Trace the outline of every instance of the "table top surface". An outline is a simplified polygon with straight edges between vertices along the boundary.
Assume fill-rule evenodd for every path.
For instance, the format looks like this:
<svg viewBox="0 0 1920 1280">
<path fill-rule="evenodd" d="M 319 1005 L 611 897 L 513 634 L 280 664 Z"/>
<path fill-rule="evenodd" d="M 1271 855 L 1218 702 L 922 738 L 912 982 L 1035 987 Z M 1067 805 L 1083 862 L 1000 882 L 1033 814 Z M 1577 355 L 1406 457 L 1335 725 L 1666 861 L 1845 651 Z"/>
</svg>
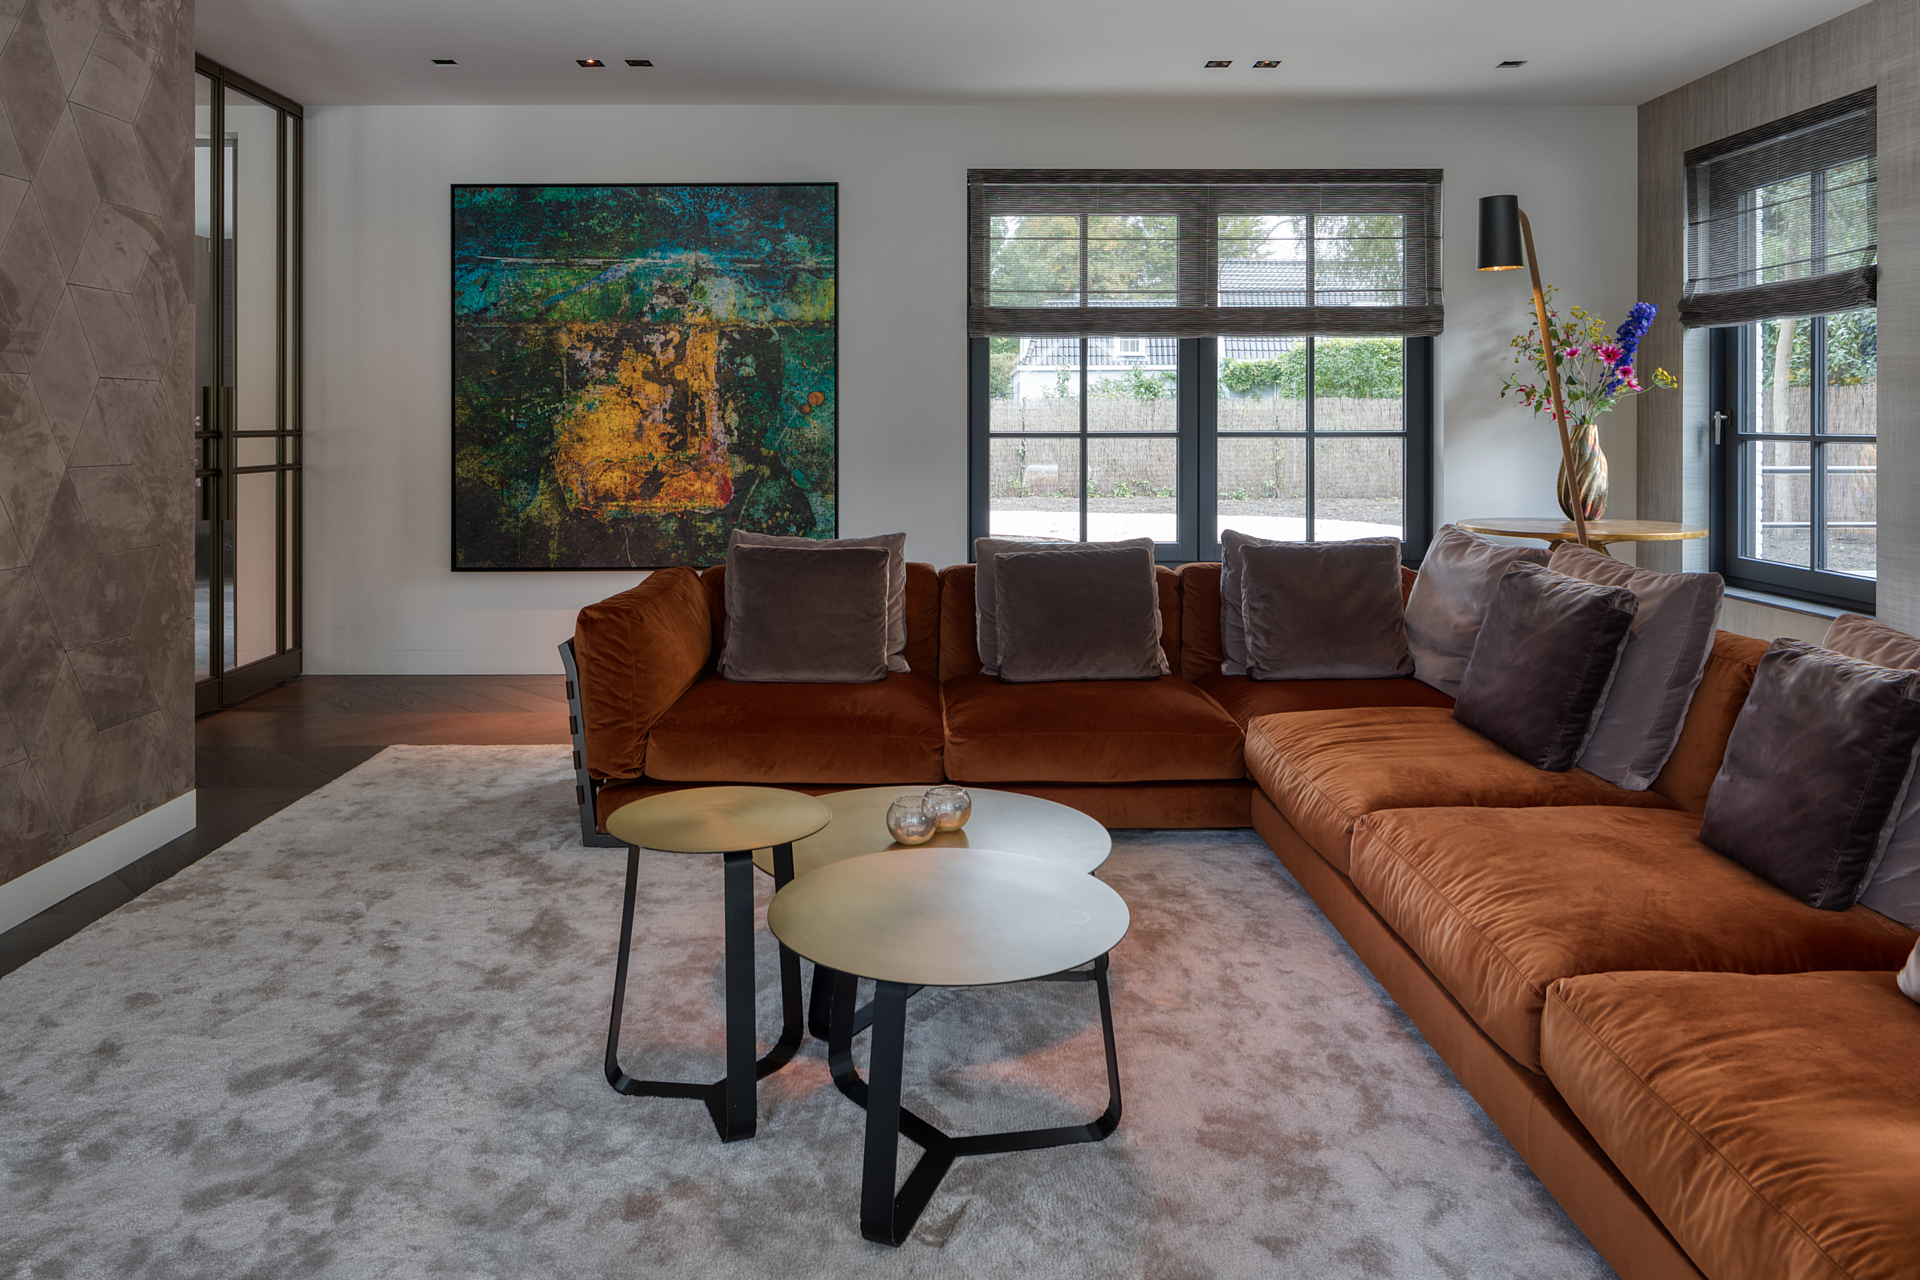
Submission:
<svg viewBox="0 0 1920 1280">
<path fill-rule="evenodd" d="M 1060 972 L 1092 960 L 1112 949 L 1125 936 L 1131 916 L 1119 894 L 1099 880 L 1062 863 L 999 850 L 921 848 L 903 853 L 871 854 L 839 861 L 797 879 L 776 894 L 767 914 L 770 931 L 793 951 L 827 967 L 868 978 L 916 985 L 969 986 L 1021 981 Z"/>
<path fill-rule="evenodd" d="M 1615 519 L 1587 521 L 1590 542 L 1624 542 L 1686 540 L 1706 537 L 1707 527 L 1666 521 Z M 1538 538 L 1559 541 L 1574 541 L 1578 533 L 1572 520 L 1553 518 L 1511 518 L 1489 517 L 1454 521 L 1459 527 L 1481 535 Z"/>
<path fill-rule="evenodd" d="M 939 848 L 985 848 L 1021 853 L 1066 865 L 1084 874 L 1104 864 L 1112 846 L 1108 831 L 1090 816 L 1055 802 L 1013 792 L 968 788 L 973 804 L 966 826 L 957 832 L 938 832 L 927 844 L 908 847 L 894 842 L 884 823 L 888 807 L 900 796 L 922 794 L 925 788 L 908 785 L 867 788 L 832 793 L 818 798 L 832 810 L 832 823 L 795 844 L 795 876 L 805 875 L 837 861 L 881 851 L 910 853 Z M 755 849 L 756 866 L 772 875 L 771 849 Z"/>
<path fill-rule="evenodd" d="M 606 831 L 627 844 L 663 851 L 689 853 L 734 852 L 802 839 L 828 825 L 834 814 L 820 799 L 784 789 L 746 786 L 716 786 L 668 792 L 633 801 L 616 810 L 607 820 Z"/>
</svg>

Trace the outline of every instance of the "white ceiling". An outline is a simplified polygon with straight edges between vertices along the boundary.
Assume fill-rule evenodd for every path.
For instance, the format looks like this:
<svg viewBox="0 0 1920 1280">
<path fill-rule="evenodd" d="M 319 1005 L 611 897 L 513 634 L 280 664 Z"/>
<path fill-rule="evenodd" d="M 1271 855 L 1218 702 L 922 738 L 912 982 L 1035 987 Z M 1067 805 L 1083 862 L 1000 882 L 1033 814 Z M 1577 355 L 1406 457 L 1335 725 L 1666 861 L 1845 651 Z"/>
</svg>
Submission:
<svg viewBox="0 0 1920 1280">
<path fill-rule="evenodd" d="M 1185 0 L 969 0 L 679 0 L 197 0 L 198 51 L 305 104 L 628 103 L 875 103 L 1112 100 L 1423 103 L 1637 104 L 1855 7 L 1861 0 Z M 1209 58 L 1234 59 L 1228 71 L 1202 69 Z M 580 69 L 573 59 L 603 58 L 604 69 Z M 1495 70 L 1507 57 L 1529 60 L 1523 69 Z M 1251 68 L 1264 57 L 1284 60 L 1277 71 Z M 652 69 L 627 68 L 627 57 L 652 58 Z M 455 57 L 457 67 L 435 67 L 433 57 Z"/>
</svg>

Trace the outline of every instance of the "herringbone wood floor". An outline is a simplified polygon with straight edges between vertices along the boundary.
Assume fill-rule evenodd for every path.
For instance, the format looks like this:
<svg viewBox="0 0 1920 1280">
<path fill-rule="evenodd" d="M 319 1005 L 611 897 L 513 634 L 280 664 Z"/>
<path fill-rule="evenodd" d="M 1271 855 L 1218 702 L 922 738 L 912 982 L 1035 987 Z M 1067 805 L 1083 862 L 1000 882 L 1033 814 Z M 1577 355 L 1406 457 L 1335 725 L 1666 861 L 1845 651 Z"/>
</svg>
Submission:
<svg viewBox="0 0 1920 1280">
<path fill-rule="evenodd" d="M 272 689 L 238 706 L 203 717 L 196 724 L 197 828 L 0 936 L 0 975 L 6 974 L 276 812 L 391 745 L 566 744 L 569 739 L 563 678 L 557 676 L 307 676 Z"/>
</svg>

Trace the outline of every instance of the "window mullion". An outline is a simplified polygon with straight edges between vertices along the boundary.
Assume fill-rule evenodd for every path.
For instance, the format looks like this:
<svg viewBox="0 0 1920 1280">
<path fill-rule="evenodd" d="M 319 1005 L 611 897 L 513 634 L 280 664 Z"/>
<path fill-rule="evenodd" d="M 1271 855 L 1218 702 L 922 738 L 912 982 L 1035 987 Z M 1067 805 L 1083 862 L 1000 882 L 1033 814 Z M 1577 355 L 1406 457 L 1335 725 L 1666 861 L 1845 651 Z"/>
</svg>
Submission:
<svg viewBox="0 0 1920 1280">
<path fill-rule="evenodd" d="M 1079 340 L 1079 402 L 1078 406 L 1079 428 L 1079 475 L 1078 490 L 1080 541 L 1090 541 L 1088 522 L 1088 488 L 1090 471 L 1088 457 L 1090 446 L 1088 427 L 1088 366 L 1090 355 L 1090 340 L 1084 333 Z M 1083 289 L 1085 264 L 1084 247 L 1085 243 L 1084 232 L 1085 220 L 1083 217 Z"/>
<path fill-rule="evenodd" d="M 1317 500 L 1316 474 L 1317 468 L 1317 451 L 1315 409 L 1316 393 L 1315 362 L 1316 337 L 1309 335 L 1306 339 L 1306 350 L 1303 392 L 1306 428 L 1303 467 L 1305 482 L 1305 541 L 1316 542 Z M 1312 286 L 1312 253 L 1310 239 L 1308 254 L 1308 285 L 1310 298 Z"/>
</svg>

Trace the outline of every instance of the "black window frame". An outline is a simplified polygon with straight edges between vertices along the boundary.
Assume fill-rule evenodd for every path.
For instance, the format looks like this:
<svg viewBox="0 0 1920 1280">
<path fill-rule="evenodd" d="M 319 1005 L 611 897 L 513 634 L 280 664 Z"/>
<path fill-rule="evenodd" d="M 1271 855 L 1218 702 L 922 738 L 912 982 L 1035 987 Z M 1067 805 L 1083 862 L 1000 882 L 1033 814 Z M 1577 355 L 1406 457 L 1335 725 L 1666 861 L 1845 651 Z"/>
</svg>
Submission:
<svg viewBox="0 0 1920 1280">
<path fill-rule="evenodd" d="M 1168 565 L 1221 559 L 1218 532 L 1217 338 L 1178 339 L 1176 512 L 1176 540 L 1156 543 L 1155 561 Z M 1300 431 L 1232 432 L 1231 438 L 1297 438 L 1307 440 L 1308 530 L 1312 534 L 1313 509 L 1314 440 L 1384 438 L 1402 439 L 1402 562 L 1417 567 L 1432 537 L 1436 338 L 1428 336 L 1403 337 L 1403 428 L 1400 432 L 1314 431 L 1311 394 L 1307 401 L 1307 429 Z M 976 335 L 969 339 L 969 549 L 974 539 L 989 535 L 991 518 L 991 457 L 990 338 Z M 1085 429 L 1087 398 L 1082 390 L 1082 431 L 1074 438 L 1062 433 L 1022 433 L 1037 438 L 1109 439 L 1142 436 L 1165 439 L 1167 433 L 1090 432 Z M 1083 445 L 1081 494 L 1082 530 L 1088 502 L 1084 480 L 1086 451 Z M 1306 384 L 1314 385 L 1310 356 Z M 1081 372 L 1083 388 L 1087 374 L 1083 358 Z"/>
<path fill-rule="evenodd" d="M 1826 314 L 1808 317 L 1815 322 L 1809 334 L 1811 419 L 1807 436 L 1749 430 L 1758 421 L 1754 379 L 1750 374 L 1758 362 L 1754 324 L 1716 327 L 1709 331 L 1710 357 L 1709 407 L 1713 426 L 1710 495 L 1709 567 L 1722 576 L 1730 587 L 1777 595 L 1817 605 L 1872 614 L 1877 608 L 1877 579 L 1837 573 L 1821 568 L 1826 490 L 1826 445 L 1877 443 L 1878 435 L 1826 434 Z M 1809 501 L 1809 568 L 1751 558 L 1742 552 L 1743 515 L 1737 497 L 1748 491 L 1744 446 L 1750 442 L 1804 441 L 1810 444 Z"/>
</svg>

